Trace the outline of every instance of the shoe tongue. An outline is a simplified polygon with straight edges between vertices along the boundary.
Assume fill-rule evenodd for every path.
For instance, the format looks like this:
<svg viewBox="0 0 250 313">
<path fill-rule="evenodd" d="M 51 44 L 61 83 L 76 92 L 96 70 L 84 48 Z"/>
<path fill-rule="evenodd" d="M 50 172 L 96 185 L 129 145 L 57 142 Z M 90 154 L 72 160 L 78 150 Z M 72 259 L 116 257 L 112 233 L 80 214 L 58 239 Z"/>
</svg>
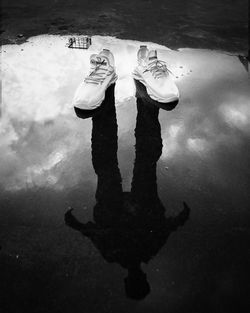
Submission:
<svg viewBox="0 0 250 313">
<path fill-rule="evenodd" d="M 103 64 L 101 65 L 105 66 L 110 66 L 109 59 L 104 55 L 100 53 L 101 54 L 95 54 L 91 55 L 90 59 L 90 63 L 94 66 Z"/>
<path fill-rule="evenodd" d="M 148 60 L 151 61 L 155 59 L 157 59 L 157 51 L 155 50 L 151 50 L 148 55 Z"/>
<path fill-rule="evenodd" d="M 99 53 L 99 57 L 100 55 L 103 59 L 104 57 L 106 61 L 107 60 L 109 66 L 114 66 L 113 62 L 114 63 L 112 52 L 111 54 L 110 50 L 106 49 L 104 49 Z"/>
</svg>

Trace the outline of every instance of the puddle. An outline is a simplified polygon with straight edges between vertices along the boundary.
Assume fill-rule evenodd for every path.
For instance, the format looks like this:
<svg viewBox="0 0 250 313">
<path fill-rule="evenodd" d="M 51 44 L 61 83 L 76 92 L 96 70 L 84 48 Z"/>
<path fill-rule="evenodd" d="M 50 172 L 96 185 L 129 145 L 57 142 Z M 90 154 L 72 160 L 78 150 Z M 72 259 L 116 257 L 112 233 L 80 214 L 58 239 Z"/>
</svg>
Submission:
<svg viewBox="0 0 250 313">
<path fill-rule="evenodd" d="M 249 256 L 247 251 L 249 231 L 249 198 L 250 104 L 249 75 L 238 58 L 225 52 L 195 49 L 181 49 L 174 51 L 153 43 L 146 43 L 150 48 L 158 50 L 158 57 L 167 63 L 179 88 L 181 97 L 178 106 L 171 112 L 160 110 L 159 117 L 163 147 L 157 166 L 158 193 L 166 212 L 166 216 L 177 216 L 181 210 L 183 200 L 191 207 L 190 220 L 177 232 L 172 234 L 165 245 L 143 269 L 147 272 L 152 292 L 139 304 L 126 299 L 123 288 L 124 271 L 119 265 L 106 262 L 90 241 L 69 229 L 64 225 L 63 216 L 68 206 L 75 207 L 75 215 L 84 222 L 93 219 L 97 178 L 92 165 L 91 154 L 91 120 L 81 120 L 76 117 L 71 104 L 75 90 L 89 69 L 89 57 L 103 48 L 109 49 L 114 53 L 118 78 L 115 90 L 116 108 L 118 128 L 118 157 L 124 190 L 129 191 L 133 173 L 136 115 L 135 86 L 130 74 L 136 63 L 136 54 L 141 42 L 125 40 L 110 37 L 92 36 L 93 45 L 87 51 L 67 49 L 67 36 L 38 36 L 21 45 L 2 46 L 2 91 L 0 146 L 1 226 L 2 269 L 10 269 L 11 278 L 6 273 L 7 289 L 17 298 L 16 306 L 20 304 L 19 294 L 29 302 L 50 292 L 45 301 L 38 304 L 39 309 L 69 312 L 73 300 L 76 312 L 81 312 L 83 307 L 89 312 L 184 312 L 180 306 L 180 298 L 187 309 L 196 308 L 200 313 L 206 302 L 209 312 L 213 311 L 222 296 L 229 297 L 239 303 L 241 288 L 236 287 L 241 282 L 243 287 L 248 266 L 245 261 Z M 21 305 L 21 311 L 35 310 L 36 304 Z M 13 276 L 19 275 L 13 292 Z"/>
</svg>

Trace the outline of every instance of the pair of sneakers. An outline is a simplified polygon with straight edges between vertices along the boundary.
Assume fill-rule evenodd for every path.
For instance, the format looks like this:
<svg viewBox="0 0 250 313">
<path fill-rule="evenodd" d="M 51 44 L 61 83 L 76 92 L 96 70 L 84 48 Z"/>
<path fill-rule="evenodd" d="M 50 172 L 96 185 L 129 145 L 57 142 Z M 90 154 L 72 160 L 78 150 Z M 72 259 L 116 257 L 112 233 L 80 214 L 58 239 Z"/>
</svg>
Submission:
<svg viewBox="0 0 250 313">
<path fill-rule="evenodd" d="M 91 55 L 90 59 L 91 69 L 89 74 L 79 86 L 75 94 L 73 102 L 74 107 L 83 110 L 91 111 L 99 108 L 105 97 L 105 92 L 108 87 L 114 83 L 115 83 L 118 77 L 115 71 L 115 64 L 114 57 L 111 51 L 107 49 L 103 49 L 100 53 Z M 179 97 L 179 92 L 177 87 L 171 78 L 169 69 L 167 67 L 165 62 L 158 60 L 157 54 L 157 50 L 148 50 L 147 46 L 140 46 L 137 55 L 137 59 L 138 63 L 132 74 L 134 79 L 139 81 L 145 85 L 149 97 L 154 100 L 161 103 L 168 103 L 178 101 Z"/>
</svg>

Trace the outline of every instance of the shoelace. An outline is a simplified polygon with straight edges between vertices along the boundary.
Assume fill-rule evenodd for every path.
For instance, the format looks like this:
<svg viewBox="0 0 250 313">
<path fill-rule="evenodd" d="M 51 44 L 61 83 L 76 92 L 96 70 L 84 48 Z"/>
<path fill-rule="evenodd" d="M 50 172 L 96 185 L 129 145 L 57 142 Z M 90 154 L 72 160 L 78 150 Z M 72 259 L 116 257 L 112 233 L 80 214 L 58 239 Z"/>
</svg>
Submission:
<svg viewBox="0 0 250 313">
<path fill-rule="evenodd" d="M 166 64 L 166 62 L 158 60 L 159 59 L 154 59 L 152 62 L 148 63 L 148 67 L 144 72 L 144 73 L 148 71 L 149 71 L 153 74 L 154 78 L 159 78 L 165 76 L 170 73 L 173 74 L 167 67 Z"/>
<path fill-rule="evenodd" d="M 108 68 L 104 67 L 101 66 L 106 64 L 105 60 L 104 60 L 100 62 L 96 61 L 95 64 L 97 65 L 94 70 L 90 73 L 88 77 L 86 77 L 84 81 L 88 83 L 97 84 L 101 83 L 102 84 L 106 76 L 106 74 L 108 70 Z"/>
</svg>

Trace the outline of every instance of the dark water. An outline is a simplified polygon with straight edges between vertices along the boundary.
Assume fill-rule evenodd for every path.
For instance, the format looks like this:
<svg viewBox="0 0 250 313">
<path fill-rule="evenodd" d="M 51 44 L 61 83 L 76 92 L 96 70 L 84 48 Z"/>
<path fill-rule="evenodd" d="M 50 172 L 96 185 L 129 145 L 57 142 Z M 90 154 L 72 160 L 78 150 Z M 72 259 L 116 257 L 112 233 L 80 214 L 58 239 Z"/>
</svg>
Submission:
<svg viewBox="0 0 250 313">
<path fill-rule="evenodd" d="M 147 101 L 138 100 L 138 111 L 134 97 L 124 101 L 114 108 L 111 88 L 108 92 L 106 109 L 92 121 L 80 119 L 75 116 L 60 115 L 44 122 L 22 122 L 21 117 L 10 120 L 14 133 L 5 126 L 2 141 L 1 181 L 0 242 L 1 312 L 108 312 L 246 312 L 249 288 L 249 188 L 250 184 L 249 161 L 250 142 L 249 113 L 249 78 L 244 68 L 237 59 L 225 55 L 225 59 L 230 61 L 224 73 L 217 73 L 218 65 L 209 69 L 218 75 L 215 81 L 213 74 L 200 75 L 200 84 L 194 79 L 181 85 L 181 102 L 170 111 L 160 110 L 153 106 L 146 106 Z M 66 226 L 63 217 L 69 206 L 73 207 L 76 220 L 68 213 Z M 139 301 L 130 299 L 126 296 L 124 280 L 128 275 L 128 268 L 130 275 L 126 282 L 128 296 L 144 298 Z M 235 76 L 227 74 L 232 70 Z M 138 265 L 142 262 L 141 272 Z"/>
<path fill-rule="evenodd" d="M 155 42 L 174 48 L 187 47 L 216 49 L 236 52 L 247 55 L 248 47 L 248 5 L 247 0 L 215 0 L 211 1 L 199 0 L 158 0 L 154 1 L 148 0 L 137 0 L 117 1 L 111 0 L 103 1 L 95 0 L 89 1 L 69 0 L 40 1 L 22 0 L 18 1 L 14 0 L 8 1 L 2 0 L 2 20 L 1 43 L 10 43 L 21 42 L 31 36 L 42 34 L 70 34 L 75 33 L 93 35 L 115 36 L 119 38 Z"/>
</svg>

